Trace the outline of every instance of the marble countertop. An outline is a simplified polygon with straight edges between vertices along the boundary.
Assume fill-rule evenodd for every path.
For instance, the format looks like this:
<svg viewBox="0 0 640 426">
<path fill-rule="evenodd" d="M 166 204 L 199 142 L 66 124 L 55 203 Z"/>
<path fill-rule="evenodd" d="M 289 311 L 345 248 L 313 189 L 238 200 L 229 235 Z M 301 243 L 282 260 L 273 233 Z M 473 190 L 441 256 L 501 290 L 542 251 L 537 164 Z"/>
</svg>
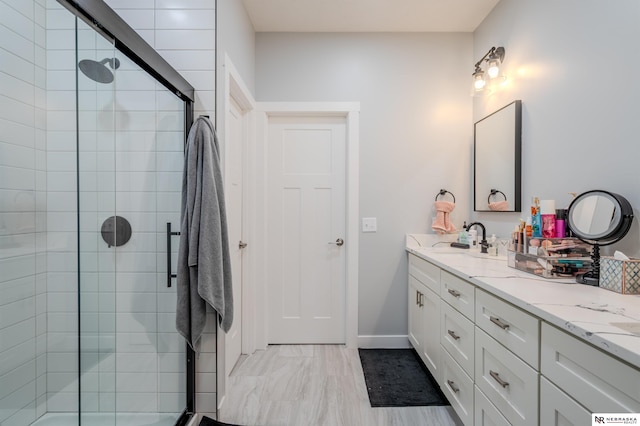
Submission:
<svg viewBox="0 0 640 426">
<path fill-rule="evenodd" d="M 547 279 L 508 267 L 505 256 L 494 257 L 467 250 L 451 248 L 446 242 L 451 240 L 452 236 L 440 236 L 428 234 L 407 234 L 406 243 L 406 250 L 491 293 L 546 321 L 639 368 L 640 368 L 640 296 L 619 294 L 602 288 L 578 284 L 574 280 L 554 279 Z"/>
</svg>

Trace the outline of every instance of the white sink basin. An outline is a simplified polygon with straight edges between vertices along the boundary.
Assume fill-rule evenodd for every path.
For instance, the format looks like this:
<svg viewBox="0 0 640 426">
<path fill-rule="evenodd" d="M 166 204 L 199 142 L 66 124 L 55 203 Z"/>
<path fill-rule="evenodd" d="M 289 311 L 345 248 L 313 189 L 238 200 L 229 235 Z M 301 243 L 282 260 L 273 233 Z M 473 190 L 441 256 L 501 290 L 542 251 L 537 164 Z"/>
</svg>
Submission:
<svg viewBox="0 0 640 426">
<path fill-rule="evenodd" d="M 467 249 L 463 249 L 445 246 L 440 247 L 424 247 L 413 250 L 427 254 L 459 255 L 464 255 L 470 257 L 482 259 L 504 261 L 506 262 L 507 257 L 503 255 L 499 256 L 493 256 L 486 253 L 482 253 L 478 251 Z"/>
</svg>

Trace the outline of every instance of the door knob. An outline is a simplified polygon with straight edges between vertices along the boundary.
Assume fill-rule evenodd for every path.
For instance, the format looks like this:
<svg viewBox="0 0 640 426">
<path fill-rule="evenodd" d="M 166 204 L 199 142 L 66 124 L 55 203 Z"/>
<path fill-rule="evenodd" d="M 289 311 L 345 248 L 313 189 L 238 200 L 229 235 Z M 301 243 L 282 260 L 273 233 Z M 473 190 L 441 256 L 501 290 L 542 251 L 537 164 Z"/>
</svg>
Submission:
<svg viewBox="0 0 640 426">
<path fill-rule="evenodd" d="M 247 247 L 247 243 L 245 243 L 241 241 L 239 241 L 238 247 L 240 248 L 238 249 L 243 249 Z"/>
<path fill-rule="evenodd" d="M 330 242 L 327 244 L 334 244 L 338 246 L 342 246 L 344 244 L 344 240 L 340 238 L 339 238 L 334 242 Z"/>
</svg>

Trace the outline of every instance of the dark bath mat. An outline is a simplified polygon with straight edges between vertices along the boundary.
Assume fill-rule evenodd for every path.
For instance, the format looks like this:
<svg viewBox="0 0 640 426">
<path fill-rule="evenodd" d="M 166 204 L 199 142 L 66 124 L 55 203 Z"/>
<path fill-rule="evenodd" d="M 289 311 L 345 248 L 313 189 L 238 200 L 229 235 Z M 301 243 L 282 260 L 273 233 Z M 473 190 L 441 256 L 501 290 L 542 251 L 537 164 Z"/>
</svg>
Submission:
<svg viewBox="0 0 640 426">
<path fill-rule="evenodd" d="M 371 407 L 433 406 L 443 406 L 450 405 L 446 398 L 441 391 L 434 378 L 423 364 L 415 350 L 411 349 L 358 349 L 363 369 Z"/>
<path fill-rule="evenodd" d="M 219 422 L 210 418 L 206 416 L 203 416 L 200 423 L 199 422 L 199 426 L 239 426 L 226 423 Z"/>
</svg>

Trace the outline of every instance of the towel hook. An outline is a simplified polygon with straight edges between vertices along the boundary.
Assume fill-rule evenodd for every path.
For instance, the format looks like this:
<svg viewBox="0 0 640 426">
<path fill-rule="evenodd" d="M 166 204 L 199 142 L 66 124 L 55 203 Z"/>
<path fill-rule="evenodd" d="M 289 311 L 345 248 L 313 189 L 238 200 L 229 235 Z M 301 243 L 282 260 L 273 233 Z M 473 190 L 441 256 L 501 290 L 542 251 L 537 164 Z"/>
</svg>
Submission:
<svg viewBox="0 0 640 426">
<path fill-rule="evenodd" d="M 503 192 L 496 189 L 492 189 L 490 190 L 490 194 L 488 197 L 487 202 L 490 203 L 490 198 L 498 193 L 502 194 L 504 198 L 504 201 L 507 201 L 507 197 L 506 196 Z"/>
<path fill-rule="evenodd" d="M 435 199 L 437 201 L 439 196 L 443 196 L 447 194 L 447 193 L 451 195 L 453 199 L 454 204 L 455 202 L 455 198 L 454 194 L 449 191 L 448 191 L 444 189 L 440 189 L 440 190 L 436 196 Z"/>
</svg>

